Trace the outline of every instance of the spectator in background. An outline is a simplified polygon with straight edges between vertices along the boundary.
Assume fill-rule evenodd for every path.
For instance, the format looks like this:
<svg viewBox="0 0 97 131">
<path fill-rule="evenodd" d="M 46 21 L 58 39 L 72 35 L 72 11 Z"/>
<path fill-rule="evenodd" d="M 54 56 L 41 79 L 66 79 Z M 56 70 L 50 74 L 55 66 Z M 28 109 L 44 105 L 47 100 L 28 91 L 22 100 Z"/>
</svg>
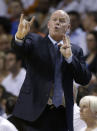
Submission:
<svg viewBox="0 0 97 131">
<path fill-rule="evenodd" d="M 8 51 L 6 55 L 6 65 L 7 71 L 8 69 L 10 73 L 9 74 L 2 82 L 2 84 L 8 92 L 12 93 L 14 95 L 18 96 L 22 85 L 24 81 L 26 73 L 25 69 L 21 67 L 22 63 L 21 59 L 20 57 L 16 55 L 14 51 Z"/>
<path fill-rule="evenodd" d="M 15 120 L 14 117 L 12 114 L 14 107 L 16 103 L 17 97 L 13 96 L 12 96 L 8 98 L 6 102 L 6 108 L 7 120 L 8 120 L 18 129 L 20 130 L 18 131 L 25 131 L 25 129 L 24 124 L 23 126 L 21 122 L 19 123 L 16 118 Z"/>
<path fill-rule="evenodd" d="M 73 117 L 74 121 L 73 119 L 74 127 L 74 131 L 78 131 L 80 129 L 84 127 L 86 127 L 86 125 L 84 121 L 80 119 L 80 109 L 76 102 L 77 96 L 77 92 L 78 92 L 76 87 L 75 86 L 74 84 L 73 89 L 74 103 L 74 114 L 73 112 L 74 118 Z"/>
<path fill-rule="evenodd" d="M 6 108 L 6 104 L 8 100 L 10 97 L 15 99 L 16 101 L 16 97 L 14 96 L 10 93 L 6 91 L 4 86 L 0 85 L 0 116 L 1 116 L 7 119 Z M 1 130 L 0 129 L 0 131 L 1 131 Z"/>
<path fill-rule="evenodd" d="M 23 7 L 25 8 L 25 13 L 27 16 L 29 14 L 35 13 L 38 6 L 39 6 L 39 2 L 40 2 L 40 0 L 30 0 L 30 2 L 26 2 L 26 0 L 21 0 L 24 6 Z M 32 4 L 28 4 L 31 3 L 31 1 L 33 1 L 33 3 Z M 27 6 L 29 7 L 27 8 Z M 28 5 L 29 5 L 29 6 Z"/>
<path fill-rule="evenodd" d="M 11 28 L 11 23 L 9 19 L 5 17 L 1 16 L 3 17 L 0 17 L 0 35 L 5 33 L 6 34 L 10 34 Z M 0 7 L 1 7 L 1 6 L 0 5 Z"/>
<path fill-rule="evenodd" d="M 45 36 L 45 34 L 41 32 L 40 33 L 39 24 L 37 20 L 36 19 L 33 23 L 33 25 L 31 25 L 30 32 L 39 34 L 40 35 L 43 37 Z"/>
<path fill-rule="evenodd" d="M 97 79 L 97 31 L 92 31 L 88 33 L 87 36 L 87 45 L 89 52 L 89 53 L 86 57 L 86 62 L 90 71 L 92 72 L 92 78 L 90 82 L 90 84 L 96 83 Z"/>
<path fill-rule="evenodd" d="M 81 129 L 80 131 L 89 131 L 87 130 L 92 131 L 97 131 L 97 96 L 86 96 L 82 98 L 80 102 L 80 115 L 81 119 L 85 121 L 87 125 L 86 127 Z"/>
<path fill-rule="evenodd" d="M 13 110 L 16 103 L 17 98 L 14 96 L 12 96 L 8 98 L 6 102 L 6 109 L 7 119 L 10 120 L 12 115 Z"/>
<path fill-rule="evenodd" d="M 29 1 L 25 0 L 21 0 L 22 3 L 24 8 L 27 9 L 32 5 L 33 5 L 36 0 L 27 0 Z"/>
<path fill-rule="evenodd" d="M 9 49 L 10 51 L 11 46 L 10 48 L 10 44 L 12 37 L 11 35 L 3 34 L 1 35 L 0 36 L 0 51 L 2 51 L 6 53 Z"/>
<path fill-rule="evenodd" d="M 78 93 L 77 102 L 79 104 L 80 99 L 85 96 L 91 94 L 90 92 L 93 90 L 94 86 L 95 83 L 96 85 L 97 81 L 97 31 L 90 31 L 92 32 L 88 32 L 87 35 L 87 46 L 89 51 L 88 55 L 85 56 L 87 57 L 85 57 L 87 65 L 89 69 L 92 73 L 92 77 L 90 83 L 89 82 L 88 86 L 82 87 L 81 85 L 78 89 Z"/>
<path fill-rule="evenodd" d="M 97 11 L 97 0 L 87 0 L 89 1 L 85 0 L 80 0 L 79 9 L 80 14 L 81 13 L 84 13 L 88 11 Z"/>
<path fill-rule="evenodd" d="M 50 5 L 51 2 L 48 0 L 40 0 L 35 13 L 33 13 L 33 14 L 38 22 L 40 26 L 42 25 L 48 13 L 48 12 Z"/>
<path fill-rule="evenodd" d="M 12 123 L 11 123 L 7 120 L 0 116 L 0 131 L 18 131 Z"/>
<path fill-rule="evenodd" d="M 79 46 L 83 49 L 84 55 L 88 54 L 87 53 L 86 38 L 86 34 L 80 27 L 80 14 L 74 11 L 70 11 L 72 12 L 68 12 L 69 16 L 70 16 L 71 24 L 70 37 L 71 43 L 75 44 Z"/>
<path fill-rule="evenodd" d="M 97 96 L 97 83 L 96 83 L 94 84 L 93 84 L 91 89 L 89 93 L 90 95 Z"/>
<path fill-rule="evenodd" d="M 78 106 L 79 104 L 79 103 L 82 97 L 83 98 L 85 96 L 89 95 L 89 92 L 88 85 L 86 86 L 79 86 L 78 90 L 77 101 Z"/>
<path fill-rule="evenodd" d="M 0 16 L 7 16 L 7 6 L 5 2 L 5 0 L 0 0 Z"/>
<path fill-rule="evenodd" d="M 84 16 L 83 14 L 82 23 L 84 28 L 86 32 L 92 31 L 93 30 L 97 31 L 97 11 L 93 12 L 87 12 Z"/>
<path fill-rule="evenodd" d="M 74 10 L 74 11 L 78 11 L 79 7 L 79 2 L 76 0 L 61 0 L 61 1 L 56 8 L 57 9 L 61 9 L 67 12 Z"/>
<path fill-rule="evenodd" d="M 97 71 L 97 31 L 92 31 L 88 33 L 87 36 L 87 45 L 89 52 L 89 53 L 86 57 L 86 61 L 91 72 L 96 75 Z"/>
<path fill-rule="evenodd" d="M 5 90 L 3 86 L 1 84 L 0 87 L 0 99 L 1 99 L 5 92 Z"/>
<path fill-rule="evenodd" d="M 1 100 L 5 92 L 5 90 L 3 86 L 1 84 L 0 87 L 0 116 L 5 117 L 5 112 L 2 107 L 1 104 Z"/>
<path fill-rule="evenodd" d="M 12 28 L 11 29 L 11 34 L 14 35 L 17 31 L 18 26 L 19 22 L 20 14 L 21 14 L 23 10 L 23 6 L 20 0 L 15 0 L 10 2 L 9 3 L 9 8 L 8 9 L 10 16 Z"/>
<path fill-rule="evenodd" d="M 3 80 L 8 74 L 7 70 L 5 68 L 5 56 L 4 52 L 1 52 L 0 50 L 0 82 L 1 84 Z M 1 44 L 0 46 L 1 48 Z"/>
</svg>

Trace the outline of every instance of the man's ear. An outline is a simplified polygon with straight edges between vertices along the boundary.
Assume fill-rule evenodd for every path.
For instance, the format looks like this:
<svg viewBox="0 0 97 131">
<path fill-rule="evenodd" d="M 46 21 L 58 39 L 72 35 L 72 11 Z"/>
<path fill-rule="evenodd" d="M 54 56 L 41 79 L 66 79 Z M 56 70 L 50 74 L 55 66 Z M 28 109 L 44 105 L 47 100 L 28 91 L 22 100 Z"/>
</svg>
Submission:
<svg viewBox="0 0 97 131">
<path fill-rule="evenodd" d="M 68 31 L 69 30 L 70 32 L 71 26 L 69 23 L 67 30 Z"/>
<path fill-rule="evenodd" d="M 69 24 L 67 27 L 66 32 L 70 32 L 71 25 Z"/>
</svg>

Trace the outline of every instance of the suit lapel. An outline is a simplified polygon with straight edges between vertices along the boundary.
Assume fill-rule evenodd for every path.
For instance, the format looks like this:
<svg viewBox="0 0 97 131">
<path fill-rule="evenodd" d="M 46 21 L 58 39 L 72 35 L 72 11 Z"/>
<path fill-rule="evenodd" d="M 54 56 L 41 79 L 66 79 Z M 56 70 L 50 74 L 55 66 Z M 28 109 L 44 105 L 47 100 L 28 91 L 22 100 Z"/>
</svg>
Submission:
<svg viewBox="0 0 97 131">
<path fill-rule="evenodd" d="M 48 37 L 47 35 L 45 38 L 45 42 L 47 43 L 49 55 L 51 60 L 51 62 L 54 68 L 55 62 L 55 49 L 53 44 Z"/>
</svg>

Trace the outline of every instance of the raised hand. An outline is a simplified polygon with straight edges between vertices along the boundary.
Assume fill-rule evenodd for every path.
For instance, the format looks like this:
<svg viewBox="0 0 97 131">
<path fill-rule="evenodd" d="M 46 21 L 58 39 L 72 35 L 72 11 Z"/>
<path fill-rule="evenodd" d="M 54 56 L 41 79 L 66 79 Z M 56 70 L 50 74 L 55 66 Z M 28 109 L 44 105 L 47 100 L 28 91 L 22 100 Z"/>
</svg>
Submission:
<svg viewBox="0 0 97 131">
<path fill-rule="evenodd" d="M 61 45 L 60 50 L 60 51 L 65 58 L 68 59 L 71 55 L 72 57 L 71 45 L 70 46 L 70 41 L 69 36 L 68 38 L 65 34 L 63 37 L 63 43 L 65 44 Z"/>
<path fill-rule="evenodd" d="M 16 34 L 16 36 L 18 39 L 22 39 L 30 32 L 30 28 L 34 21 L 35 17 L 34 15 L 30 21 L 25 20 L 24 18 L 24 14 L 21 14 L 19 26 L 18 25 L 18 30 Z"/>
</svg>

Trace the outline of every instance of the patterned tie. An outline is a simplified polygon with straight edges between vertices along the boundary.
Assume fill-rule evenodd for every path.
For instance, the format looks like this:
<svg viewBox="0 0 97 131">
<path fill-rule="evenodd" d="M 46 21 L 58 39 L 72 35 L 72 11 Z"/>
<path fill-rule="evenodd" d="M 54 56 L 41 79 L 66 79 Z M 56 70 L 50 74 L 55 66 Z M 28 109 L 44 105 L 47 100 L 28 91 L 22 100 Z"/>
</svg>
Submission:
<svg viewBox="0 0 97 131">
<path fill-rule="evenodd" d="M 63 97 L 62 83 L 61 72 L 61 68 L 62 60 L 61 53 L 60 52 L 57 44 L 55 44 L 55 49 L 56 57 L 55 70 L 54 86 L 54 91 L 52 100 L 53 104 L 57 107 L 61 105 L 62 103 L 62 97 L 63 99 L 62 95 Z"/>
</svg>

